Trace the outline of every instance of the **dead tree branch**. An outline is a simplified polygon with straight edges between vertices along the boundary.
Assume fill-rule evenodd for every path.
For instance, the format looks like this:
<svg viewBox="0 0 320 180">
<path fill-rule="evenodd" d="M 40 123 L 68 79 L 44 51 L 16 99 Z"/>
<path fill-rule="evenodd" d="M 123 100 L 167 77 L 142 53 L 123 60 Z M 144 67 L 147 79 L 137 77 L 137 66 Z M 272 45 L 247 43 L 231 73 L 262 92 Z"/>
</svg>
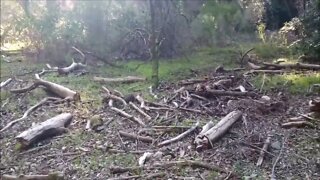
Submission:
<svg viewBox="0 0 320 180">
<path fill-rule="evenodd" d="M 128 138 L 134 140 L 138 140 L 142 142 L 148 143 L 152 143 L 154 140 L 153 138 L 144 136 L 141 136 L 129 133 L 123 131 L 119 131 L 119 133 L 120 135 Z"/>
</svg>

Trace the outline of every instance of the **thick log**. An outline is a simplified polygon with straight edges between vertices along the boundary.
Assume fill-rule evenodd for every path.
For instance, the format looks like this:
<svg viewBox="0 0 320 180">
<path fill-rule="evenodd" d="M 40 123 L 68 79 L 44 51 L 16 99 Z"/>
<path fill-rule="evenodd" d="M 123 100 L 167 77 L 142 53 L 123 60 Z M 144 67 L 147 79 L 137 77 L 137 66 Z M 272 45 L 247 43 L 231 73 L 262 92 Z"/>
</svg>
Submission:
<svg viewBox="0 0 320 180">
<path fill-rule="evenodd" d="M 58 84 L 41 79 L 38 74 L 35 75 L 36 79 L 35 84 L 39 86 L 40 85 L 41 85 L 47 88 L 46 89 L 62 98 L 66 99 L 79 100 L 80 100 L 80 94 L 68 88 Z"/>
<path fill-rule="evenodd" d="M 110 82 L 127 83 L 132 83 L 141 81 L 145 81 L 147 79 L 143 77 L 131 76 L 127 76 L 127 77 L 111 78 L 95 77 L 93 77 L 93 80 L 99 82 L 109 83 Z"/>
<path fill-rule="evenodd" d="M 52 174 L 44 175 L 4 175 L 0 178 L 3 180 L 63 180 L 64 178 L 62 174 L 58 173 L 50 173 Z"/>
<path fill-rule="evenodd" d="M 42 139 L 56 135 L 60 134 L 66 131 L 66 127 L 70 124 L 73 116 L 69 113 L 63 113 L 61 114 L 56 116 L 43 122 L 36 125 L 28 129 L 17 136 L 16 137 L 17 141 L 24 147 L 26 147 L 35 143 Z"/>
<path fill-rule="evenodd" d="M 218 122 L 215 126 L 204 132 L 204 131 L 198 135 L 196 137 L 194 142 L 195 142 L 197 150 L 200 151 L 205 148 L 209 147 L 211 145 L 227 132 L 228 129 L 242 116 L 242 112 L 240 111 L 232 111 L 226 116 Z"/>
</svg>

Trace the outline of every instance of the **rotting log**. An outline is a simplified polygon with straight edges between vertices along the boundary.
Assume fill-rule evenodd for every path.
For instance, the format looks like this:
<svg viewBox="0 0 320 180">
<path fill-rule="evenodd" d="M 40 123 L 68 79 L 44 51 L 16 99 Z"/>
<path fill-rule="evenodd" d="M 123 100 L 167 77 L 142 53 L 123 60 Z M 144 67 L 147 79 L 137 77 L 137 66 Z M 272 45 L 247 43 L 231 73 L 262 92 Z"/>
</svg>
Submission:
<svg viewBox="0 0 320 180">
<path fill-rule="evenodd" d="M 73 116 L 72 114 L 68 113 L 63 113 L 61 114 L 56 116 L 36 125 L 28 129 L 17 136 L 16 137 L 17 141 L 24 147 L 27 147 L 45 138 L 50 137 L 66 132 L 66 127 L 68 127 L 72 120 Z"/>
<path fill-rule="evenodd" d="M 204 132 L 204 131 L 196 136 L 195 140 L 196 148 L 199 151 L 203 150 L 202 149 L 210 147 L 216 141 L 227 132 L 227 131 L 237 120 L 241 118 L 242 114 L 242 112 L 237 110 L 231 112 L 217 123 L 215 126 Z"/>
<path fill-rule="evenodd" d="M 129 76 L 126 77 L 112 78 L 97 77 L 93 77 L 93 80 L 97 82 L 101 82 L 108 83 L 112 82 L 115 83 L 115 82 L 120 83 L 132 83 L 141 81 L 145 81 L 146 79 L 145 77 Z"/>
</svg>

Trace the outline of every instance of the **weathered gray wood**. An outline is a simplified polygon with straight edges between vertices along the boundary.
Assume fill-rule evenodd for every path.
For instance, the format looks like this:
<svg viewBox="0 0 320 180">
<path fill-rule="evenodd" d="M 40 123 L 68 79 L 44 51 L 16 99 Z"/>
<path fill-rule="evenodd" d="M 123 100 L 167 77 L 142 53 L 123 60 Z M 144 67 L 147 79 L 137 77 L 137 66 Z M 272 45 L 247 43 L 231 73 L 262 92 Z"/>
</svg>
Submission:
<svg viewBox="0 0 320 180">
<path fill-rule="evenodd" d="M 143 77 L 131 76 L 127 76 L 127 77 L 111 78 L 95 77 L 93 79 L 94 81 L 101 82 L 111 82 L 126 83 L 131 83 L 135 82 L 144 81 L 147 79 Z"/>
<path fill-rule="evenodd" d="M 217 123 L 215 126 L 206 131 L 199 134 L 195 139 L 195 143 L 197 146 L 197 150 L 201 150 L 205 147 L 207 147 L 209 146 L 216 141 L 223 135 L 224 135 L 231 126 L 242 116 L 242 112 L 237 110 L 238 111 L 233 111 L 231 112 Z"/>
<path fill-rule="evenodd" d="M 17 141 L 20 142 L 23 147 L 29 146 L 30 145 L 42 139 L 47 137 L 52 136 L 63 133 L 64 132 L 66 127 L 70 124 L 73 116 L 69 113 L 63 113 L 61 114 L 56 116 L 36 125 L 28 129 L 17 136 L 16 137 Z"/>
</svg>

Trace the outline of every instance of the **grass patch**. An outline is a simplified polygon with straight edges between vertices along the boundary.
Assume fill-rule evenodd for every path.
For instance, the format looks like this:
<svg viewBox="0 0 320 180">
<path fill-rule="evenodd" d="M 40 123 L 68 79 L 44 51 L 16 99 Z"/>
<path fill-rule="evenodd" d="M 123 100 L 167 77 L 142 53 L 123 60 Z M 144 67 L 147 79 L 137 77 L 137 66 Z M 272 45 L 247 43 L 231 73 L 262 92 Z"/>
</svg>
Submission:
<svg viewBox="0 0 320 180">
<path fill-rule="evenodd" d="M 263 75 L 256 76 L 253 81 L 256 87 L 261 87 L 262 83 L 263 83 L 263 78 L 265 82 L 264 83 L 263 90 L 267 91 L 276 88 L 284 88 L 290 90 L 288 91 L 294 94 L 299 93 L 305 93 L 309 90 L 311 85 L 320 83 L 320 73 L 297 74 L 294 73 L 288 73 L 290 74 L 278 75 L 266 76 L 265 80 L 263 76 Z"/>
<path fill-rule="evenodd" d="M 261 43 L 253 45 L 254 49 L 254 51 L 258 57 L 263 59 L 264 60 L 273 60 L 273 59 L 286 57 L 290 59 L 294 59 L 296 55 L 293 51 L 293 50 L 286 47 L 277 45 L 278 44 L 266 43 Z"/>
</svg>

